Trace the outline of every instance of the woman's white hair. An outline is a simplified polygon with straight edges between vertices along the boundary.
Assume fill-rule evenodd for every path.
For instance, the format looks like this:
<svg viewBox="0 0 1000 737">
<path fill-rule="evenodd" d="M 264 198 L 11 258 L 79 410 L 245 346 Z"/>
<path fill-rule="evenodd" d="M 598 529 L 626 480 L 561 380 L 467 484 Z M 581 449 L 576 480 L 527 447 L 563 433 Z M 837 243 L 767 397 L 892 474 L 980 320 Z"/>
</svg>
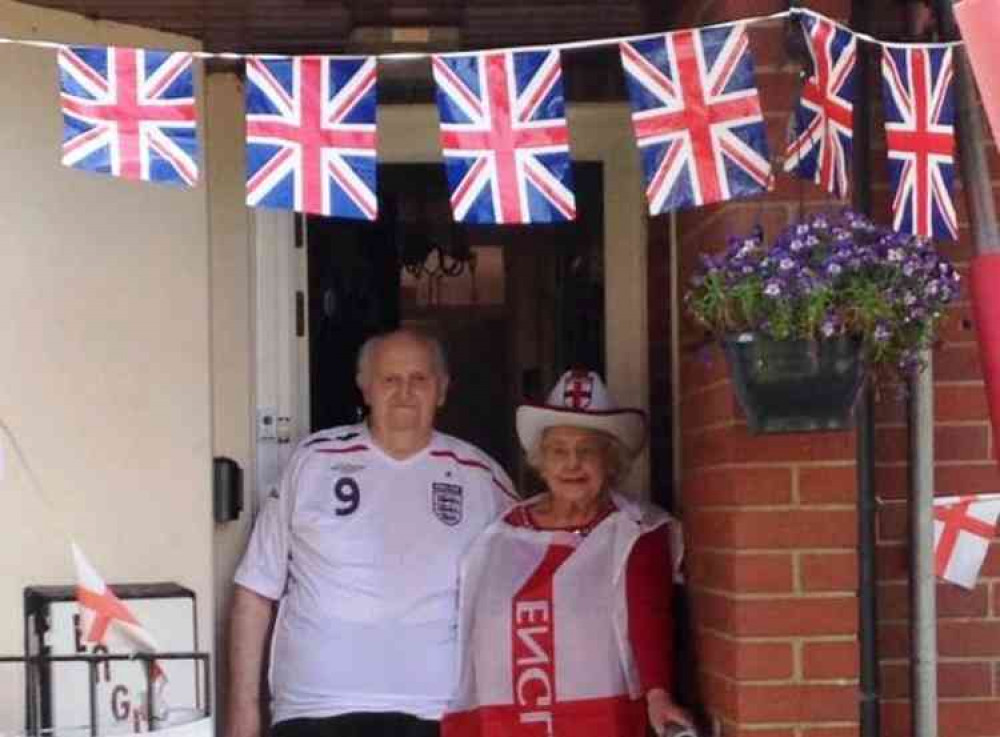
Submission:
<svg viewBox="0 0 1000 737">
<path fill-rule="evenodd" d="M 433 369 L 439 381 L 448 381 L 449 373 L 446 355 L 441 341 L 436 337 L 424 331 L 412 328 L 403 328 L 388 332 L 377 334 L 370 337 L 363 343 L 359 351 L 357 360 L 356 379 L 359 389 L 367 386 L 371 379 L 372 359 L 378 347 L 386 340 L 400 336 L 406 336 L 425 346 L 430 353 Z"/>
<path fill-rule="evenodd" d="M 601 439 L 605 444 L 604 460 L 605 474 L 605 490 L 614 490 L 629 474 L 633 460 L 626 447 L 619 439 L 608 433 L 590 428 L 581 428 Z M 538 435 L 538 439 L 532 447 L 526 452 L 526 458 L 528 465 L 535 475 L 541 478 L 542 458 L 542 446 L 546 434 L 551 428 L 547 428 Z M 576 427 L 571 424 L 567 427 Z"/>
</svg>

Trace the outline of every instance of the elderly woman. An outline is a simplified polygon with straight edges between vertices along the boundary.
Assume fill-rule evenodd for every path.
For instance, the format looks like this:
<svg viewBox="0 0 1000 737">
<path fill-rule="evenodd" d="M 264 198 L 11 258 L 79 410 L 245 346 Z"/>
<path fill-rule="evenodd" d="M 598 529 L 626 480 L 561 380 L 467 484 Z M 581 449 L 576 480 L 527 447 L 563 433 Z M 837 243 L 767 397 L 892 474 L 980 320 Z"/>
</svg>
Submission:
<svg viewBox="0 0 1000 737">
<path fill-rule="evenodd" d="M 523 448 L 545 486 L 545 492 L 515 507 L 474 543 L 463 564 L 460 592 L 460 681 L 456 698 L 442 725 L 442 737 L 643 737 L 647 724 L 661 734 L 669 724 L 690 725 L 690 717 L 672 700 L 669 517 L 660 509 L 625 499 L 614 491 L 645 442 L 645 417 L 640 411 L 615 408 L 599 376 L 592 372 L 569 372 L 560 379 L 545 404 L 518 407 L 517 430 Z"/>
</svg>

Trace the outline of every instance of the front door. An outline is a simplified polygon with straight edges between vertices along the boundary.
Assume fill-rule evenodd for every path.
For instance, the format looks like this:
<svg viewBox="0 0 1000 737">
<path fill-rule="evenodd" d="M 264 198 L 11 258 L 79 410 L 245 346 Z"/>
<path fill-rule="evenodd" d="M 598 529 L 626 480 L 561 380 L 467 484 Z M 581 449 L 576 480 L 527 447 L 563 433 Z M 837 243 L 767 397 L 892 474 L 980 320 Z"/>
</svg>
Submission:
<svg viewBox="0 0 1000 737">
<path fill-rule="evenodd" d="M 356 421 L 364 410 L 353 378 L 358 348 L 370 335 L 402 325 L 420 326 L 441 337 L 449 355 L 451 386 L 448 401 L 439 419 L 440 428 L 482 447 L 516 475 L 521 463 L 513 422 L 515 406 L 526 398 L 538 402 L 564 369 L 581 364 L 604 372 L 604 311 L 601 165 L 585 163 L 576 166 L 579 221 L 558 226 L 482 227 L 455 225 L 451 219 L 442 167 L 428 164 L 390 164 L 380 167 L 380 220 L 372 225 L 309 217 L 307 228 L 311 426 L 313 430 Z"/>
</svg>

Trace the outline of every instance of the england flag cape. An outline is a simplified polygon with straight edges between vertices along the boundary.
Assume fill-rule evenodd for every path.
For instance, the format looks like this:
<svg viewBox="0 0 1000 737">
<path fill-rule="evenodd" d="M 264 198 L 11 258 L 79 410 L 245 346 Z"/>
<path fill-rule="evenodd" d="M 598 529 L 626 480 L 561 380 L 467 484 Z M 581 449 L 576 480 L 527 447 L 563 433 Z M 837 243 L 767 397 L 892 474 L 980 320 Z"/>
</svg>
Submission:
<svg viewBox="0 0 1000 737">
<path fill-rule="evenodd" d="M 442 724 L 442 737 L 642 737 L 647 719 L 635 658 L 629 639 L 625 570 L 630 552 L 639 536 L 671 521 L 669 515 L 660 509 L 613 496 L 617 509 L 586 536 L 518 527 L 501 520 L 488 527 L 463 560 L 459 608 L 459 685 L 456 697 Z"/>
</svg>

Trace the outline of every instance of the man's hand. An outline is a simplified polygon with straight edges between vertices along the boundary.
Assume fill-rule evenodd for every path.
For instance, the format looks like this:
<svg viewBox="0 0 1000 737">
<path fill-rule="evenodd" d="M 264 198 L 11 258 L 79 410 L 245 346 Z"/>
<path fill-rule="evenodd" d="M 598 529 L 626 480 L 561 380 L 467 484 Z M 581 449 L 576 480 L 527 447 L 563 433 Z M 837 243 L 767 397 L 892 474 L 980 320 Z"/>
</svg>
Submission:
<svg viewBox="0 0 1000 737">
<path fill-rule="evenodd" d="M 689 727 L 693 727 L 693 722 L 689 714 L 675 703 L 664 688 L 653 688 L 648 691 L 646 695 L 649 724 L 658 735 L 662 735 L 667 726 L 672 723 L 679 724 Z"/>
</svg>

